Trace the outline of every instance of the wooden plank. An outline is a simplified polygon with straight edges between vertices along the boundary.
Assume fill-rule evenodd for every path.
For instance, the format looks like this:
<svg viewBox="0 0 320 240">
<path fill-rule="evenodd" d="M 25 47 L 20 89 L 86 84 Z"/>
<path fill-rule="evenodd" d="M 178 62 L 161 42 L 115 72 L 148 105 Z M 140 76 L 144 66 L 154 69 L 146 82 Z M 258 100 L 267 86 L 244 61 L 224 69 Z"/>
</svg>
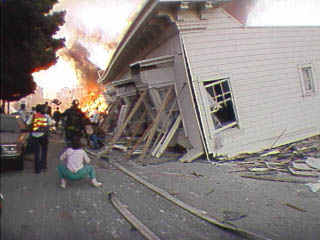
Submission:
<svg viewBox="0 0 320 240">
<path fill-rule="evenodd" d="M 123 124 L 125 120 L 125 118 L 129 109 L 129 105 L 125 104 L 127 105 L 122 105 L 121 108 L 117 124 L 117 129 L 119 129 Z"/>
<path fill-rule="evenodd" d="M 127 155 L 128 155 L 128 159 L 129 158 L 131 157 L 133 153 L 139 145 L 149 133 L 153 125 L 153 123 L 151 123 L 147 130 L 144 133 L 139 139 L 133 148 L 129 151 Z"/>
<path fill-rule="evenodd" d="M 168 130 L 169 123 L 171 123 L 171 121 L 169 121 L 169 117 L 170 115 L 169 116 L 170 112 L 167 116 L 168 118 L 167 118 L 163 121 L 164 123 L 163 127 L 158 131 L 158 134 L 155 141 L 154 140 L 154 144 L 151 149 L 152 149 L 152 152 L 157 151 L 156 148 L 160 149 L 158 148 L 160 147 L 158 147 L 160 143 L 163 139 Z M 154 155 L 153 153 L 152 155 Z"/>
<path fill-rule="evenodd" d="M 108 193 L 109 199 L 113 205 L 124 217 L 124 218 L 128 220 L 128 222 L 132 224 L 146 239 L 151 240 L 161 240 L 138 219 L 116 198 L 115 193 Z"/>
<path fill-rule="evenodd" d="M 177 130 L 182 119 L 181 115 L 179 115 L 176 120 L 173 126 L 172 127 L 164 140 L 164 142 L 162 143 L 160 148 L 156 154 L 156 157 L 159 158 L 163 153 L 169 144 L 173 137 L 176 131 Z"/>
<path fill-rule="evenodd" d="M 246 178 L 250 178 L 260 180 L 275 181 L 282 182 L 299 183 L 304 183 L 302 184 L 308 183 L 308 181 L 297 179 L 287 178 L 283 177 L 271 176 L 253 175 L 239 175 L 242 177 Z"/>
<path fill-rule="evenodd" d="M 155 117 L 153 116 L 152 109 L 149 103 L 145 97 L 143 100 L 143 104 L 144 104 L 148 114 L 152 120 L 153 121 Z"/>
<path fill-rule="evenodd" d="M 178 160 L 181 162 L 187 162 L 189 163 L 198 158 L 204 154 L 204 151 L 203 150 L 199 150 L 199 149 L 194 148 L 190 150 L 188 150 L 188 152 Z"/>
<path fill-rule="evenodd" d="M 110 164 L 134 179 L 138 182 L 142 184 L 171 202 L 184 209 L 194 215 L 214 225 L 226 230 L 231 231 L 244 237 L 251 240 L 266 240 L 267 238 L 261 236 L 251 232 L 238 228 L 227 225 L 216 219 L 208 215 L 207 213 L 200 209 L 198 209 L 193 206 L 189 205 L 189 204 L 178 199 L 171 195 L 167 192 L 160 188 L 152 184 L 130 171 L 126 168 L 120 164 L 111 160 L 110 159 Z"/>
<path fill-rule="evenodd" d="M 168 115 L 167 113 L 166 117 L 164 121 L 163 120 L 164 124 L 158 135 L 156 139 L 153 147 L 151 148 L 153 149 L 152 152 L 156 152 L 155 153 L 151 155 L 154 155 L 157 152 L 156 147 L 159 149 L 159 145 L 158 142 L 160 138 L 160 143 L 162 139 L 161 137 L 165 134 L 166 134 L 170 125 L 169 123 L 170 123 L 169 119 L 178 101 L 181 96 L 184 89 L 186 85 L 186 83 L 184 83 L 182 88 L 181 88 L 170 109 Z"/>
<path fill-rule="evenodd" d="M 155 119 L 153 122 L 152 128 L 151 128 L 149 136 L 145 145 L 142 153 L 139 158 L 140 162 L 141 161 L 143 160 L 150 145 L 157 128 L 159 124 L 162 113 L 165 111 L 166 106 L 167 106 L 171 96 L 173 90 L 173 86 L 170 86 L 165 97 L 163 102 Z"/>
<path fill-rule="evenodd" d="M 319 177 L 319 175 L 315 173 L 309 171 L 305 171 L 297 170 L 297 171 L 290 167 L 288 167 L 289 171 L 294 175 L 298 176 L 313 177 Z"/>
<path fill-rule="evenodd" d="M 99 127 L 105 131 L 107 130 L 105 129 L 107 126 L 109 122 L 109 119 L 111 115 L 114 111 L 116 108 L 119 101 L 119 99 L 117 99 L 109 105 L 106 111 L 108 113 L 105 117 L 101 122 Z"/>
<path fill-rule="evenodd" d="M 130 146 L 133 140 L 137 134 L 141 127 L 145 119 L 146 113 L 147 115 L 147 110 L 145 110 L 139 120 L 136 127 L 134 128 L 133 133 L 130 140 L 128 141 L 127 146 Z"/>
<path fill-rule="evenodd" d="M 152 149 L 152 154 L 150 155 L 155 156 L 159 149 L 160 149 L 161 145 L 161 144 L 164 140 L 166 136 L 165 134 L 161 134 L 161 132 L 159 132 L 159 133 L 156 140 L 153 148 Z M 161 137 L 162 135 L 162 137 L 158 143 L 158 138 Z"/>
<path fill-rule="evenodd" d="M 106 153 L 111 149 L 113 144 L 117 141 L 128 124 L 140 106 L 143 100 L 143 99 L 146 95 L 146 91 L 144 91 L 140 96 L 138 100 L 131 111 L 130 112 L 127 118 L 124 123 L 121 127 L 117 132 L 111 141 L 111 144 L 105 149 L 104 153 Z"/>
</svg>

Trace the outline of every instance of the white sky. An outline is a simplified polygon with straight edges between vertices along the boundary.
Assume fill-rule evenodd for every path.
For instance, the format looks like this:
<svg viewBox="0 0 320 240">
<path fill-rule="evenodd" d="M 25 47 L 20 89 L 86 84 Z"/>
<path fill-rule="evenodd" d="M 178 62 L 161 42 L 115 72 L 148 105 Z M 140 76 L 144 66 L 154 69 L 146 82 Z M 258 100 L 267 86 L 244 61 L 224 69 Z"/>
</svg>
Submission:
<svg viewBox="0 0 320 240">
<path fill-rule="evenodd" d="M 320 0 L 255 0 L 255 4 L 248 17 L 247 25 L 254 26 L 320 26 Z"/>
</svg>

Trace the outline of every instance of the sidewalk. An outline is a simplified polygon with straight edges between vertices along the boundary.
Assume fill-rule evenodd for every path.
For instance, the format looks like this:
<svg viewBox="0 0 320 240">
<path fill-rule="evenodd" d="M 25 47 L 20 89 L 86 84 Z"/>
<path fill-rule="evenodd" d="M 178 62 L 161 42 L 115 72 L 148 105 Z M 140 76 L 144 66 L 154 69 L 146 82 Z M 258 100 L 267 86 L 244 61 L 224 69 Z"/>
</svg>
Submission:
<svg viewBox="0 0 320 240">
<path fill-rule="evenodd" d="M 126 160 L 123 154 L 117 151 L 110 151 L 109 158 L 113 161 L 115 161 L 142 178 L 167 192 L 171 195 L 195 207 L 204 211 L 210 216 L 231 226 L 255 233 L 266 238 L 281 240 L 297 240 L 304 239 L 308 240 L 319 239 L 320 233 L 320 191 L 313 192 L 305 183 L 315 183 L 320 180 L 320 177 L 302 177 L 292 176 L 288 173 L 279 171 L 275 174 L 278 178 L 292 180 L 287 182 L 260 180 L 242 177 L 243 172 L 239 171 L 239 166 L 233 162 L 210 162 L 206 160 L 199 160 L 192 163 L 181 163 L 175 160 L 169 161 L 163 161 L 162 163 L 143 166 L 136 163 L 134 159 Z"/>
</svg>

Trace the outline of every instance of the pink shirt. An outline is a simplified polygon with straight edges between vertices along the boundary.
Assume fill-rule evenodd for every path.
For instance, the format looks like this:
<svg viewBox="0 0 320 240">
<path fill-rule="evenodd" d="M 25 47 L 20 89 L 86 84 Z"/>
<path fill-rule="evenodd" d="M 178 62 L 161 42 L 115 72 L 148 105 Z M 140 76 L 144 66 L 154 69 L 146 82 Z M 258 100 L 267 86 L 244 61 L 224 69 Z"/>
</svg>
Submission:
<svg viewBox="0 0 320 240">
<path fill-rule="evenodd" d="M 84 160 L 86 163 L 90 163 L 90 159 L 87 154 L 84 150 L 80 149 L 75 150 L 71 148 L 67 148 L 65 152 L 60 156 L 60 160 L 63 161 L 63 160 L 67 160 L 67 167 L 70 171 L 74 173 L 84 167 Z"/>
</svg>

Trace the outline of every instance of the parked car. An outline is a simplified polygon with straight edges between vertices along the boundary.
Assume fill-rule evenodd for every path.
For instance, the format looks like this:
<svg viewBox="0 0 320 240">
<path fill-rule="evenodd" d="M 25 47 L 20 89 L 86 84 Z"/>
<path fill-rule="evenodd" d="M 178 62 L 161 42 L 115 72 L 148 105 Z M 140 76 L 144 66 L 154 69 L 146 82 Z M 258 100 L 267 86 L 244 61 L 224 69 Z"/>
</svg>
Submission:
<svg viewBox="0 0 320 240">
<path fill-rule="evenodd" d="M 0 142 L 1 146 L 0 151 L 1 167 L 1 171 L 7 165 L 14 165 L 17 170 L 23 170 L 24 166 L 24 160 L 23 158 L 27 144 L 27 140 L 29 135 L 28 130 L 26 125 L 23 121 L 19 116 L 11 115 L 1 114 L 0 119 Z"/>
</svg>

